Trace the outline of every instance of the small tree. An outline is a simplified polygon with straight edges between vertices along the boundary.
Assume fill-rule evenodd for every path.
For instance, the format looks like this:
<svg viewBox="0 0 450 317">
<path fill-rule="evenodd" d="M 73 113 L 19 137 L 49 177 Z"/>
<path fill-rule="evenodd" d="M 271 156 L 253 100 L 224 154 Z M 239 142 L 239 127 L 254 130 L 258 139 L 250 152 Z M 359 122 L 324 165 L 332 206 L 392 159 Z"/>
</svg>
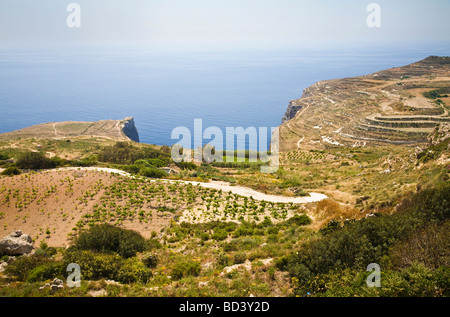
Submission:
<svg viewBox="0 0 450 317">
<path fill-rule="evenodd" d="M 13 175 L 17 175 L 21 174 L 21 170 L 14 166 L 10 167 L 9 167 L 5 169 L 2 173 L 2 175 L 13 176 Z"/>
<path fill-rule="evenodd" d="M 54 168 L 56 167 L 56 163 L 50 159 L 46 158 L 42 153 L 36 152 L 28 152 L 24 154 L 23 154 L 18 160 L 16 164 L 18 168 L 25 169 L 45 169 Z"/>
<path fill-rule="evenodd" d="M 154 268 L 157 266 L 158 262 L 158 256 L 155 254 L 148 253 L 143 256 L 142 261 L 148 269 L 149 268 Z"/>
</svg>

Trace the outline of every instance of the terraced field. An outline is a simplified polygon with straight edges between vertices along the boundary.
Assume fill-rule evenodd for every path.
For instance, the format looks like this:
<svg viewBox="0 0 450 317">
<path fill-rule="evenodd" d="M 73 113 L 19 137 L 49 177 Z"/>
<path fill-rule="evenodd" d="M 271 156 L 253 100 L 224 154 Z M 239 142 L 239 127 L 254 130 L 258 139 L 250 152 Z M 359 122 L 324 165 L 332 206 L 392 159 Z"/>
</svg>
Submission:
<svg viewBox="0 0 450 317">
<path fill-rule="evenodd" d="M 422 61 L 406 66 L 387 70 L 364 76 L 319 82 L 306 89 L 301 99 L 292 101 L 280 130 L 280 148 L 288 152 L 299 148 L 300 144 L 302 150 L 347 146 L 355 147 L 384 144 L 425 144 L 429 136 L 439 124 L 448 124 L 450 120 L 449 112 L 450 102 L 450 57 L 430 57 Z M 296 154 L 289 154 L 292 159 Z"/>
<path fill-rule="evenodd" d="M 310 151 L 294 150 L 296 151 L 291 151 L 287 153 L 286 153 L 285 157 L 288 161 L 295 162 L 305 162 L 309 161 L 316 162 L 321 162 L 330 159 L 330 155 L 328 153 L 320 152 Z"/>
<path fill-rule="evenodd" d="M 223 221 L 239 223 L 243 221 L 254 221 L 260 224 L 267 216 L 275 223 L 286 220 L 298 214 L 304 213 L 304 209 L 300 204 L 265 201 L 239 195 L 234 193 L 182 182 L 172 182 L 141 177 L 131 177 L 99 170 L 69 169 L 67 170 L 53 170 L 42 172 L 33 172 L 6 178 L 0 178 L 0 202 L 2 206 L 0 217 L 2 225 L 0 231 L 3 235 L 13 228 L 19 227 L 30 233 L 37 242 L 44 239 L 51 245 L 62 245 L 81 230 L 95 224 L 108 223 L 139 231 L 144 237 L 150 237 L 153 231 L 158 232 L 172 222 L 203 223 L 213 221 Z"/>
</svg>

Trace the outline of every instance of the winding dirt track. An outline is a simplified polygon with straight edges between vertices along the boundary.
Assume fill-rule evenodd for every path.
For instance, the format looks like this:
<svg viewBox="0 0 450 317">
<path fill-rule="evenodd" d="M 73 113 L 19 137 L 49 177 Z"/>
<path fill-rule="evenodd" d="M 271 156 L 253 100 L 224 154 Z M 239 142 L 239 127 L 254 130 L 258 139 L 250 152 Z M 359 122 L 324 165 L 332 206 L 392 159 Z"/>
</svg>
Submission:
<svg viewBox="0 0 450 317">
<path fill-rule="evenodd" d="M 213 181 L 208 183 L 191 181 L 175 180 L 161 179 L 162 181 L 173 182 L 177 182 L 187 184 L 197 185 L 208 188 L 229 192 L 246 197 L 252 197 L 257 200 L 279 203 L 291 203 L 301 204 L 320 201 L 329 198 L 325 195 L 311 192 L 309 196 L 301 197 L 291 197 L 275 195 L 270 195 L 259 192 L 247 187 L 239 186 L 232 186 L 225 182 Z M 117 169 L 96 167 L 69 167 L 65 168 L 54 169 L 56 171 L 78 170 L 82 171 L 93 170 L 118 174 L 122 176 L 135 177 L 131 174 Z"/>
</svg>

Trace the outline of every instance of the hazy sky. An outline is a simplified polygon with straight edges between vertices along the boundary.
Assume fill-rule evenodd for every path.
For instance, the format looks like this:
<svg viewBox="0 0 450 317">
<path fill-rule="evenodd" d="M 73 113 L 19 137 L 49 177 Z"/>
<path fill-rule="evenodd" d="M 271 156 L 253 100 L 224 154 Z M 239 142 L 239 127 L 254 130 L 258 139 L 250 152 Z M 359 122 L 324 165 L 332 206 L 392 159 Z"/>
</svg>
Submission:
<svg viewBox="0 0 450 317">
<path fill-rule="evenodd" d="M 422 43 L 428 41 L 441 41 L 446 43 L 450 42 L 450 0 L 382 0 L 378 1 L 350 0 L 187 0 L 64 0 L 0 0 L 0 48 L 14 44 L 34 46 L 49 44 L 58 45 L 67 43 L 80 44 L 137 44 L 141 45 L 155 43 L 178 46 L 256 47 L 301 46 L 318 46 L 362 43 L 375 45 L 397 43 Z M 81 8 L 81 28 L 69 28 L 66 24 L 66 19 L 69 14 L 65 9 L 70 2 L 77 2 Z M 367 5 L 374 2 L 381 6 L 381 28 L 368 28 L 366 21 L 370 13 L 366 11 Z"/>
</svg>

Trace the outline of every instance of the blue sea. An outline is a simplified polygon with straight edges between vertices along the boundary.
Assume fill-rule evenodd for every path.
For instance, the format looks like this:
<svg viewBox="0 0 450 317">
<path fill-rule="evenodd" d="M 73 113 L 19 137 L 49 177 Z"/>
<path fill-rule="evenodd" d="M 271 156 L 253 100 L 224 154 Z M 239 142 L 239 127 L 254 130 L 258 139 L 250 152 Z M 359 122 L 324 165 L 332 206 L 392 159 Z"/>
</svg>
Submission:
<svg viewBox="0 0 450 317">
<path fill-rule="evenodd" d="M 203 127 L 216 126 L 225 131 L 225 127 L 275 127 L 279 125 L 290 100 L 300 98 L 304 89 L 318 81 L 329 79 L 358 76 L 393 67 L 407 65 L 431 55 L 450 55 L 449 46 L 434 48 L 425 47 L 412 49 L 396 48 L 314 50 L 310 49 L 282 50 L 278 49 L 195 52 L 160 51 L 140 48 L 24 49 L 0 49 L 0 134 L 40 123 L 72 120 L 79 121 L 95 121 L 105 119 L 120 119 L 130 116 L 134 117 L 141 142 L 160 145 L 171 145 L 179 141 L 171 139 L 172 130 L 180 125 L 193 130 L 194 119 L 203 119 Z"/>
</svg>

